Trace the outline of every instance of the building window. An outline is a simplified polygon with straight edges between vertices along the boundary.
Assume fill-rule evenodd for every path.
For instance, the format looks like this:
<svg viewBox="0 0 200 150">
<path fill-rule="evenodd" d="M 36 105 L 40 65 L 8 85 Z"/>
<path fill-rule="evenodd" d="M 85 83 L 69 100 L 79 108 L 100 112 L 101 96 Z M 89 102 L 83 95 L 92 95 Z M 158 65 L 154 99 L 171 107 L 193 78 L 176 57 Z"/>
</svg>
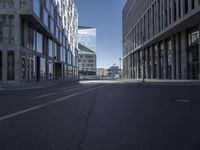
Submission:
<svg viewBox="0 0 200 150">
<path fill-rule="evenodd" d="M 7 58 L 7 80 L 14 80 L 14 59 L 15 61 L 14 56 L 14 51 L 8 51 Z"/>
<path fill-rule="evenodd" d="M 191 6 L 193 10 L 195 7 L 195 0 L 191 0 Z"/>
<path fill-rule="evenodd" d="M 185 14 L 189 13 L 188 12 L 188 0 L 185 0 Z"/>
<path fill-rule="evenodd" d="M 40 0 L 33 0 L 33 10 L 35 14 L 39 17 L 40 17 L 40 10 L 41 12 L 40 3 L 41 3 Z"/>
<path fill-rule="evenodd" d="M 13 8 L 14 6 L 14 0 L 1 0 L 0 3 L 0 8 Z"/>
<path fill-rule="evenodd" d="M 0 80 L 2 80 L 2 65 L 3 67 L 2 60 L 2 51 L 0 51 Z"/>
<path fill-rule="evenodd" d="M 44 9 L 44 14 L 43 21 L 46 26 L 47 28 L 48 26 L 48 13 L 46 9 Z"/>
<path fill-rule="evenodd" d="M 44 58 L 40 58 L 40 79 L 42 80 L 46 78 L 46 59 Z"/>
<path fill-rule="evenodd" d="M 53 55 L 54 51 L 53 53 L 54 46 L 52 40 L 49 39 L 48 47 L 49 51 L 49 56 L 52 57 L 53 57 Z"/>
<path fill-rule="evenodd" d="M 0 43 L 7 44 L 13 44 L 14 42 L 14 16 L 12 15 L 0 15 Z"/>
<path fill-rule="evenodd" d="M 37 32 L 36 35 L 36 43 L 37 47 L 36 45 L 36 51 L 40 53 L 44 52 L 42 51 L 43 47 L 43 41 L 42 34 L 41 34 Z"/>
<path fill-rule="evenodd" d="M 27 8 L 27 0 L 20 0 L 20 8 Z"/>
<path fill-rule="evenodd" d="M 199 79 L 199 33 L 198 29 L 194 28 L 196 29 L 191 29 L 188 33 L 188 55 L 187 53 L 188 57 L 188 78 L 191 79 Z"/>
</svg>

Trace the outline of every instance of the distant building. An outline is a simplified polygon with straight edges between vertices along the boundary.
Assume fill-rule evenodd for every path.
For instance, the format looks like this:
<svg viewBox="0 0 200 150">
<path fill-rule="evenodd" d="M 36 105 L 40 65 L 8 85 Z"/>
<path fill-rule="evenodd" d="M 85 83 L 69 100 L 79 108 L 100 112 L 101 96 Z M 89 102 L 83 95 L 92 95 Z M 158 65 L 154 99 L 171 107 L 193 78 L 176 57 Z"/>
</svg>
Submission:
<svg viewBox="0 0 200 150">
<path fill-rule="evenodd" d="M 120 71 L 119 66 L 114 65 L 109 68 L 108 69 L 108 76 L 109 76 L 114 79 L 115 78 L 120 78 Z"/>
<path fill-rule="evenodd" d="M 108 69 L 100 68 L 98 68 L 97 71 L 97 76 L 100 77 L 107 77 L 108 75 Z"/>
<path fill-rule="evenodd" d="M 78 53 L 79 63 L 79 75 L 81 76 L 85 76 L 96 75 L 96 28 L 91 27 L 87 27 L 79 26 L 78 33 L 78 40 L 79 44 L 78 45 L 79 49 Z"/>
<path fill-rule="evenodd" d="M 126 78 L 141 79 L 151 79 L 186 80 L 200 80 L 200 35 L 199 37 L 200 29 L 200 0 L 127 0 L 126 4 L 123 10 L 123 65 L 124 75 Z"/>
</svg>

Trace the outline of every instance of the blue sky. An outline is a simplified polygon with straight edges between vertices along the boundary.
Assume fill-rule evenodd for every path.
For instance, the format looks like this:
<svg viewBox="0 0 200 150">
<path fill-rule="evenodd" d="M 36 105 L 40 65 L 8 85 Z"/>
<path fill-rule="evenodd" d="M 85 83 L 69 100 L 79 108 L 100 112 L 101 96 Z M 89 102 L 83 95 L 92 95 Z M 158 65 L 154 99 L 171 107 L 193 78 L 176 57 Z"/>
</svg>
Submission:
<svg viewBox="0 0 200 150">
<path fill-rule="evenodd" d="M 119 65 L 119 58 L 122 57 L 122 20 L 121 22 L 122 16 L 122 10 L 125 3 L 125 0 L 75 0 L 78 9 L 79 17 L 79 25 L 92 27 L 96 27 L 97 31 L 97 67 L 100 68 L 107 68 L 111 66 L 115 63 L 115 64 Z"/>
</svg>

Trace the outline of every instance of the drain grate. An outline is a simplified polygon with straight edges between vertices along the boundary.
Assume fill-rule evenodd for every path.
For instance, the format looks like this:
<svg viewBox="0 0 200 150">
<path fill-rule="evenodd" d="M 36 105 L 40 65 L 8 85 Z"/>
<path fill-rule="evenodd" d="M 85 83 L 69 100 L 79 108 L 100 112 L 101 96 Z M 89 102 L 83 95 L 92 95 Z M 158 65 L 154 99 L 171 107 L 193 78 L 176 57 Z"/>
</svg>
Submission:
<svg viewBox="0 0 200 150">
<path fill-rule="evenodd" d="M 176 99 L 175 102 L 180 103 L 191 103 L 192 101 L 193 100 L 185 99 Z"/>
</svg>

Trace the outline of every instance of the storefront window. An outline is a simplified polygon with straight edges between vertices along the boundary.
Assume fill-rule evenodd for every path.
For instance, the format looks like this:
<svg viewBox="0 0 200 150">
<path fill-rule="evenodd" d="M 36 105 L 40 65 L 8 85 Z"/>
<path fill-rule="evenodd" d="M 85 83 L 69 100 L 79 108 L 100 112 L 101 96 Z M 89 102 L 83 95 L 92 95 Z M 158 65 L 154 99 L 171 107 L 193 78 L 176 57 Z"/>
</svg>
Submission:
<svg viewBox="0 0 200 150">
<path fill-rule="evenodd" d="M 37 46 L 36 51 L 42 53 L 43 45 L 42 36 L 43 35 L 37 32 L 36 40 L 37 42 L 36 41 Z"/>
<path fill-rule="evenodd" d="M 199 71 L 200 73 L 199 68 L 199 33 L 198 29 L 193 29 L 189 31 L 188 36 L 188 78 L 191 79 L 199 79 Z"/>
<path fill-rule="evenodd" d="M 46 62 L 45 58 L 40 58 L 40 79 L 42 80 L 46 78 Z"/>
<path fill-rule="evenodd" d="M 53 79 L 53 62 L 50 62 L 49 65 L 49 70 L 48 77 L 49 79 Z"/>
<path fill-rule="evenodd" d="M 2 80 L 2 51 L 0 51 L 0 80 Z"/>
<path fill-rule="evenodd" d="M 14 80 L 14 59 L 15 61 L 14 56 L 14 51 L 8 51 L 7 60 L 7 80 Z"/>
</svg>

